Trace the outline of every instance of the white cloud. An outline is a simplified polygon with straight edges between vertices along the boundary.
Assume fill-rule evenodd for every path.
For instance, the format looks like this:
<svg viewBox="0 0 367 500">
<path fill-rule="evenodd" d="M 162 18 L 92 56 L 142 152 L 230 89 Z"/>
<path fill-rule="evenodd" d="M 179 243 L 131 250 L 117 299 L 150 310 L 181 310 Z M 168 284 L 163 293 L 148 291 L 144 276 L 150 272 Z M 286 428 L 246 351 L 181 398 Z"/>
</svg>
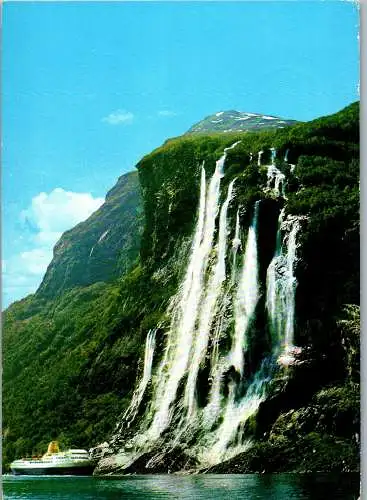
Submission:
<svg viewBox="0 0 367 500">
<path fill-rule="evenodd" d="M 176 116 L 176 113 L 174 111 L 168 110 L 160 110 L 159 112 L 158 110 L 158 115 L 162 117 L 171 117 Z"/>
<path fill-rule="evenodd" d="M 24 297 L 31 293 L 34 293 L 38 287 L 47 268 L 52 258 L 52 249 L 35 249 L 28 251 L 22 252 L 7 259 L 5 269 L 3 265 L 3 290 L 2 303 L 3 307 L 7 307 L 11 303 Z"/>
<path fill-rule="evenodd" d="M 52 258 L 52 248 L 36 248 L 29 251 L 25 251 L 20 254 L 19 259 L 23 272 L 26 272 L 28 276 L 30 275 L 37 276 L 42 275 L 46 272 L 48 264 L 49 264 Z"/>
<path fill-rule="evenodd" d="M 20 218 L 24 225 L 26 237 L 23 238 L 25 249 L 20 253 L 15 255 L 3 262 L 4 306 L 31 293 L 35 292 L 41 281 L 53 254 L 53 247 L 64 231 L 70 229 L 80 222 L 86 219 L 104 203 L 104 198 L 95 198 L 89 193 L 77 193 L 65 190 L 61 188 L 57 188 L 49 193 L 40 193 L 33 198 L 29 207 L 21 211 Z"/>
<path fill-rule="evenodd" d="M 49 246 L 55 244 L 64 231 L 71 228 L 80 222 L 86 219 L 105 202 L 103 198 L 95 198 L 89 193 L 78 193 L 67 191 L 61 188 L 56 188 L 48 194 L 42 192 L 33 198 L 29 207 L 21 212 L 21 219 L 31 225 L 36 233 L 34 237 L 36 242 L 40 244 Z"/>
<path fill-rule="evenodd" d="M 117 111 L 112 112 L 108 115 L 106 117 L 102 118 L 102 121 L 107 123 L 111 125 L 130 124 L 131 124 L 134 118 L 134 114 L 131 112 L 120 109 L 116 110 Z"/>
</svg>

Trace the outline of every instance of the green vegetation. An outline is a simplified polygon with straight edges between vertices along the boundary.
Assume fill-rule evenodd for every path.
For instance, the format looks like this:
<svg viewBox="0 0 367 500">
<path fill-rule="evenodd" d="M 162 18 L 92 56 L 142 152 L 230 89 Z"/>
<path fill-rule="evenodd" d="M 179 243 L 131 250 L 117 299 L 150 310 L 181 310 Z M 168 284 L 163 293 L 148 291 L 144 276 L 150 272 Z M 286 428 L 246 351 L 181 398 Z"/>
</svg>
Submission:
<svg viewBox="0 0 367 500">
<path fill-rule="evenodd" d="M 253 204 L 256 199 L 264 200 L 260 215 L 265 230 L 260 236 L 261 268 L 265 270 L 270 258 L 276 231 L 275 223 L 281 204 L 261 188 L 266 182 L 266 169 L 257 167 L 257 151 L 264 150 L 263 163 L 270 158 L 270 146 L 277 149 L 277 166 L 288 174 L 287 213 L 305 215 L 296 273 L 298 277 L 296 343 L 307 348 L 308 360 L 290 373 L 288 383 L 277 389 L 250 426 L 258 442 L 249 454 L 230 464 L 233 471 L 244 464 L 243 470 L 295 470 L 326 468 L 335 460 L 337 470 L 357 468 L 358 448 L 355 436 L 358 431 L 359 349 L 359 257 L 359 127 L 358 102 L 335 115 L 277 130 L 204 135 L 188 135 L 170 140 L 140 161 L 138 171 L 144 209 L 143 218 L 135 174 L 124 175 L 107 197 L 106 204 L 87 221 L 64 234 L 55 248 L 55 256 L 37 293 L 13 304 L 3 314 L 3 461 L 6 466 L 15 457 L 42 451 L 51 439 L 59 439 L 62 445 L 91 447 L 109 438 L 121 414 L 129 403 L 134 385 L 142 371 L 141 358 L 147 332 L 165 319 L 165 312 L 185 267 L 197 207 L 201 165 L 204 161 L 207 177 L 211 175 L 224 148 L 240 140 L 238 147 L 228 152 L 225 168 L 224 187 L 235 177 L 236 196 L 242 208 L 241 220 L 244 225 L 252 216 Z M 292 173 L 283 160 L 287 150 L 289 162 L 297 166 Z M 163 330 L 157 332 L 158 347 L 163 346 Z M 235 218 L 235 210 L 231 208 L 230 217 Z M 307 450 L 300 458 L 299 449 Z M 107 230 L 111 231 L 97 244 Z"/>
</svg>

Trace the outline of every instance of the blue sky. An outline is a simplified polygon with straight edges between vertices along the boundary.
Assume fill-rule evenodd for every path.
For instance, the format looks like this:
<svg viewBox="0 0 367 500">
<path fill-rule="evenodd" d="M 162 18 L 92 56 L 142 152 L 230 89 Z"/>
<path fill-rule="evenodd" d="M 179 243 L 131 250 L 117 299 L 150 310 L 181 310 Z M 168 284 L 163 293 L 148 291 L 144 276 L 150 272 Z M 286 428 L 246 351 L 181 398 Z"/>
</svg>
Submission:
<svg viewBox="0 0 367 500">
<path fill-rule="evenodd" d="M 102 203 L 107 190 L 113 186 L 119 175 L 133 169 L 138 160 L 169 137 L 180 135 L 203 117 L 221 110 L 234 109 L 305 120 L 335 112 L 358 99 L 358 10 L 352 2 L 304 1 L 289 2 L 59 2 L 6 2 L 3 6 L 2 154 L 3 232 L 3 307 L 37 289 L 52 255 L 52 247 L 63 232 L 85 218 Z"/>
</svg>

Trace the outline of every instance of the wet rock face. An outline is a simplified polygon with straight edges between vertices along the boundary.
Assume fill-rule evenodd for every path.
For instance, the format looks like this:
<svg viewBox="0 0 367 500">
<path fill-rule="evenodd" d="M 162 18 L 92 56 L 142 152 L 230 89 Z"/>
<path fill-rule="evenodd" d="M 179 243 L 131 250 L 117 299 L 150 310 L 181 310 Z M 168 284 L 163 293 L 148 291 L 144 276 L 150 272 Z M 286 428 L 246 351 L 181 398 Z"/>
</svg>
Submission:
<svg viewBox="0 0 367 500">
<path fill-rule="evenodd" d="M 143 454 L 127 466 L 119 464 L 119 456 L 117 455 L 103 458 L 99 461 L 94 473 L 96 475 L 141 474 L 161 474 L 178 472 L 193 471 L 196 469 L 196 462 L 193 458 L 188 456 L 183 450 L 176 448 L 166 453 L 162 453 L 162 450 L 157 448 L 149 452 Z"/>
<path fill-rule="evenodd" d="M 89 451 L 89 453 L 92 459 L 96 461 L 99 461 L 104 458 L 105 455 L 108 455 L 112 453 L 112 451 L 108 443 L 109 442 L 105 442 L 101 444 L 100 444 L 95 447 L 91 448 Z"/>
<path fill-rule="evenodd" d="M 114 457 L 107 457 L 109 458 L 104 458 L 99 461 L 96 468 L 94 470 L 93 474 L 96 475 L 110 475 L 122 473 L 121 467 L 118 466 Z"/>
<path fill-rule="evenodd" d="M 163 456 L 159 450 L 152 451 L 146 454 L 141 457 L 129 467 L 125 469 L 124 473 L 135 473 L 139 474 L 150 473 L 171 473 L 181 471 L 181 472 L 195 469 L 196 462 L 181 450 L 177 448 L 165 454 Z"/>
</svg>

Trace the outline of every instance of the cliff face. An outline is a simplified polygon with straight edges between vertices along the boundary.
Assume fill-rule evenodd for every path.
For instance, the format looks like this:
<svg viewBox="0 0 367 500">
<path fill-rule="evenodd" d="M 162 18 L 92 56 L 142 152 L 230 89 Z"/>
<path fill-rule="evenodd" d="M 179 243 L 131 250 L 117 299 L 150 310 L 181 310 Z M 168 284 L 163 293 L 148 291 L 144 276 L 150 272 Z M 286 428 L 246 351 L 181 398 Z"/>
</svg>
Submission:
<svg viewBox="0 0 367 500">
<path fill-rule="evenodd" d="M 143 233 L 141 256 L 145 267 L 153 278 L 171 284 L 174 276 L 180 285 L 155 333 L 155 344 L 165 347 L 164 356 L 147 341 L 144 369 L 133 400 L 138 409 L 127 411 L 110 443 L 110 456 L 100 462 L 98 472 L 187 469 L 209 467 L 228 460 L 233 468 L 237 455 L 256 453 L 256 445 L 247 452 L 248 440 L 262 445 L 246 470 L 304 470 L 306 466 L 286 452 L 298 438 L 323 455 L 325 469 L 331 468 L 333 454 L 342 450 L 349 458 L 347 468 L 355 467 L 358 461 L 358 405 L 357 400 L 358 362 L 347 362 L 345 344 L 355 343 L 355 334 L 343 332 L 340 321 L 349 321 L 344 304 L 358 304 L 358 196 L 358 106 L 353 105 L 336 115 L 285 129 L 254 134 L 229 134 L 204 137 L 184 137 L 168 142 L 138 164 L 148 222 Z M 349 422 L 348 433 L 334 426 L 340 411 Z M 280 463 L 271 463 L 271 455 L 277 449 Z M 334 436 L 340 444 L 330 451 L 328 447 Z M 288 424 L 296 429 L 291 437 L 284 432 Z M 326 416 L 328 404 L 335 409 Z M 313 435 L 311 420 L 316 426 Z"/>
<path fill-rule="evenodd" d="M 54 249 L 54 257 L 37 292 L 37 296 L 50 299 L 60 295 L 66 290 L 79 286 L 86 286 L 98 282 L 111 281 L 126 273 L 139 254 L 140 238 L 143 225 L 142 204 L 137 172 L 131 172 L 120 177 L 116 185 L 107 193 L 105 203 L 85 221 L 63 234 Z"/>
<path fill-rule="evenodd" d="M 245 470 L 305 470 L 294 450 L 298 439 L 304 442 L 309 459 L 316 448 L 320 463 L 310 461 L 311 468 L 330 468 L 334 455 L 344 456 L 347 469 L 358 467 L 358 345 L 358 307 L 343 304 L 359 304 L 359 135 L 358 107 L 357 103 L 332 116 L 278 130 L 187 136 L 171 140 L 141 160 L 138 167 L 144 211 L 144 225 L 138 262 L 116 282 L 111 280 L 125 269 L 115 263 L 120 246 L 105 233 L 112 225 L 103 208 L 91 218 L 84 240 L 83 255 L 75 257 L 80 225 L 65 235 L 56 247 L 54 259 L 37 294 L 13 305 L 4 314 L 4 461 L 39 448 L 56 436 L 63 443 L 89 447 L 109 439 L 108 457 L 100 463 L 98 471 L 164 471 L 197 467 L 216 460 L 203 461 L 200 449 L 213 446 L 219 461 L 232 460 L 220 470 L 235 471 L 240 462 Z M 212 388 L 213 351 L 222 359 L 232 359 L 221 375 L 219 386 L 220 412 L 236 408 L 250 395 L 257 395 L 266 366 L 265 388 L 248 419 L 238 421 L 243 441 L 250 440 L 253 444 L 248 452 L 240 446 L 233 452 L 239 429 L 226 429 L 231 436 L 224 450 L 218 452 L 215 437 L 224 414 L 205 432 L 196 424 L 183 432 L 182 422 L 186 422 L 189 408 L 201 422 Z M 177 331 L 183 334 L 182 348 L 187 345 L 192 332 L 192 352 L 181 372 L 174 354 L 180 345 Z M 140 226 L 133 219 L 136 198 L 125 195 L 131 220 L 122 238 L 126 242 Z M 81 272 L 81 263 L 96 255 L 95 265 L 102 260 L 100 252 L 106 252 L 107 264 L 105 270 Z M 164 428 L 156 427 L 158 411 L 168 400 L 159 394 L 170 396 Z M 194 349 L 201 330 L 208 335 L 202 351 Z M 56 293 L 68 265 L 71 270 L 61 294 Z M 280 324 L 269 306 L 271 296 L 281 313 Z M 241 302 L 243 296 L 249 297 L 246 303 L 248 326 L 244 323 Z M 181 317 L 193 316 L 194 323 L 182 330 Z M 199 329 L 205 303 L 208 307 L 206 328 Z M 200 234 L 200 206 L 206 209 Z M 180 446 L 172 446 L 172 438 L 180 433 Z M 134 412 L 128 409 L 135 387 Z M 120 208 L 113 221 L 120 220 L 125 208 Z M 245 262 L 256 262 L 256 275 L 252 270 Z M 280 350 L 286 346 L 300 349 L 285 353 Z M 106 208 L 114 199 L 114 189 L 106 201 Z M 232 353 L 236 334 L 241 341 Z M 110 283 L 95 283 L 107 275 Z M 245 288 L 242 294 L 236 292 L 241 282 Z M 269 286 L 269 277 L 274 276 L 274 289 Z M 216 290 L 211 304 L 209 290 Z M 196 244 L 198 254 L 190 262 Z M 120 232 L 113 222 L 114 234 Z M 289 341 L 289 324 L 293 338 Z"/>
</svg>

